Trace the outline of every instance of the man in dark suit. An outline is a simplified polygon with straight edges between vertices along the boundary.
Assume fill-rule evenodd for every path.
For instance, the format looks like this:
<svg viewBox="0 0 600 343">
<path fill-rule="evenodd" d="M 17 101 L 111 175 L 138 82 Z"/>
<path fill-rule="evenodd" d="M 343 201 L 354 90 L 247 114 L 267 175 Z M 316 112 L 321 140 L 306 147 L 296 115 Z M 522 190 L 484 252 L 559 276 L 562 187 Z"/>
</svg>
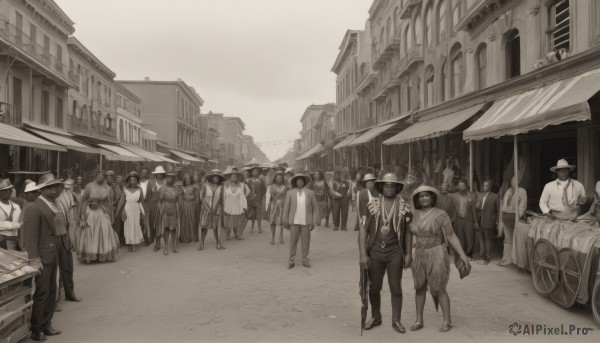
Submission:
<svg viewBox="0 0 600 343">
<path fill-rule="evenodd" d="M 296 174 L 291 180 L 292 186 L 295 188 L 287 192 L 282 215 L 284 227 L 290 228 L 290 255 L 288 269 L 295 267 L 295 258 L 298 241 L 300 237 L 301 242 L 303 266 L 309 268 L 311 267 L 308 256 L 310 244 L 310 233 L 314 228 L 316 223 L 319 223 L 320 217 L 318 211 L 318 204 L 313 190 L 304 188 L 308 182 L 308 177 L 301 174 Z"/>
<path fill-rule="evenodd" d="M 146 167 L 142 167 L 140 170 L 140 186 L 142 190 L 142 193 L 140 202 L 146 214 L 148 214 L 150 210 L 149 207 L 149 198 L 151 194 L 151 187 L 149 178 L 150 174 L 150 170 Z M 150 237 L 149 226 L 149 222 L 148 215 L 145 215 L 142 220 L 142 230 L 146 246 L 150 245 L 153 241 Z"/>
<path fill-rule="evenodd" d="M 483 182 L 483 191 L 477 194 L 476 201 L 476 205 L 477 219 L 479 223 L 479 228 L 476 232 L 479 244 L 479 254 L 476 259 L 483 258 L 483 264 L 487 265 L 490 260 L 492 247 L 494 236 L 494 230 L 498 224 L 498 215 L 500 208 L 500 200 L 498 194 L 492 192 L 493 183 L 490 179 Z"/>
<path fill-rule="evenodd" d="M 58 227 L 63 227 L 66 231 L 66 220 L 56 203 L 57 198 L 63 190 L 63 185 L 61 181 L 55 178 L 53 174 L 49 173 L 42 176 L 37 185 L 42 195 L 33 203 L 27 207 L 24 215 L 23 230 L 25 244 L 29 259 L 35 259 L 39 258 L 42 262 L 38 265 L 40 272 L 35 279 L 35 289 L 31 320 L 32 339 L 38 341 L 46 340 L 46 336 L 59 335 L 61 331 L 53 329 L 51 324 L 56 304 L 58 256 L 58 244 L 62 244 L 57 237 Z"/>
</svg>

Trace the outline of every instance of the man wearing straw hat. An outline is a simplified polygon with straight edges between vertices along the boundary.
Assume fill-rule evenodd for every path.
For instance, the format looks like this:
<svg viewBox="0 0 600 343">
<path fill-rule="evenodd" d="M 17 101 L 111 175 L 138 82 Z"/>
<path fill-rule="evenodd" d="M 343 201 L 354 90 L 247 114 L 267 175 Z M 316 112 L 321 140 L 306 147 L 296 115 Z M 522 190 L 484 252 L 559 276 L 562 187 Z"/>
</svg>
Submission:
<svg viewBox="0 0 600 343">
<path fill-rule="evenodd" d="M 21 224 L 19 221 L 21 210 L 20 206 L 10 200 L 14 188 L 9 179 L 0 180 L 0 242 L 6 242 L 6 250 L 16 250 L 17 246 L 19 232 L 21 228 Z"/>
<path fill-rule="evenodd" d="M 34 203 L 28 206 L 24 215 L 23 231 L 26 250 L 30 259 L 40 259 L 40 263 L 36 266 L 40 269 L 40 274 L 36 276 L 31 319 L 31 339 L 38 341 L 46 340 L 46 336 L 57 335 L 62 332 L 53 328 L 51 324 L 56 304 L 58 256 L 58 246 L 63 243 L 58 236 L 66 234 L 66 221 L 65 216 L 57 205 L 56 201 L 63 189 L 63 184 L 51 172 L 40 177 L 38 184 L 41 194 Z"/>
<path fill-rule="evenodd" d="M 145 197 L 148 207 L 148 225 L 147 232 L 148 242 L 156 241 L 155 242 L 154 252 L 160 250 L 161 242 L 161 237 L 156 235 L 159 224 L 158 211 L 158 205 L 160 190 L 166 183 L 165 176 L 166 178 L 166 171 L 163 166 L 158 165 L 152 173 L 155 177 L 154 180 L 149 181 L 148 192 Z"/>
<path fill-rule="evenodd" d="M 587 201 L 584 187 L 580 182 L 574 179 L 570 178 L 570 174 L 576 167 L 568 163 L 564 158 L 557 162 L 557 165 L 550 168 L 550 171 L 557 174 L 557 180 L 551 182 L 546 184 L 539 201 L 539 206 L 543 213 L 554 219 L 565 219 L 572 220 L 577 219 L 579 207 Z"/>
</svg>

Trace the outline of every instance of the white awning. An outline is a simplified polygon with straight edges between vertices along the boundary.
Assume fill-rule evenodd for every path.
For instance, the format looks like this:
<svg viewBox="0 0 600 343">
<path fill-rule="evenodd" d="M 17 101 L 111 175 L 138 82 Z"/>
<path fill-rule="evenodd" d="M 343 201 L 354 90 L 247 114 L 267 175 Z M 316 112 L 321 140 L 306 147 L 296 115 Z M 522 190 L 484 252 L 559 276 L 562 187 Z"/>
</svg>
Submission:
<svg viewBox="0 0 600 343">
<path fill-rule="evenodd" d="M 186 161 L 191 162 L 205 162 L 188 154 L 180 151 L 174 150 L 170 150 L 173 154 L 181 158 Z"/>
<path fill-rule="evenodd" d="M 163 160 L 158 156 L 139 147 L 125 145 L 121 145 L 121 147 L 130 151 L 137 155 L 141 156 L 149 161 L 156 162 L 162 162 Z"/>
<path fill-rule="evenodd" d="M 98 144 L 103 150 L 103 154 L 106 158 L 110 160 L 123 161 L 129 161 L 127 162 L 136 161 L 145 161 L 144 158 L 137 155 L 132 152 L 121 147 L 107 144 Z M 108 150 L 109 154 L 106 153 Z"/>
<path fill-rule="evenodd" d="M 99 154 L 100 153 L 99 149 L 93 148 L 77 141 L 72 138 L 59 135 L 53 133 L 47 132 L 31 129 L 28 130 L 46 139 L 64 147 L 70 150 L 79 151 L 79 152 Z"/>
<path fill-rule="evenodd" d="M 322 144 L 321 143 L 317 143 L 317 144 L 309 149 L 303 153 L 300 157 L 296 158 L 296 160 L 300 160 L 308 158 L 324 150 L 324 148 Z"/>
<path fill-rule="evenodd" d="M 0 122 L 0 144 L 13 145 L 57 151 L 64 152 L 68 150 L 63 147 L 43 139 L 33 135 L 21 129 Z"/>
</svg>

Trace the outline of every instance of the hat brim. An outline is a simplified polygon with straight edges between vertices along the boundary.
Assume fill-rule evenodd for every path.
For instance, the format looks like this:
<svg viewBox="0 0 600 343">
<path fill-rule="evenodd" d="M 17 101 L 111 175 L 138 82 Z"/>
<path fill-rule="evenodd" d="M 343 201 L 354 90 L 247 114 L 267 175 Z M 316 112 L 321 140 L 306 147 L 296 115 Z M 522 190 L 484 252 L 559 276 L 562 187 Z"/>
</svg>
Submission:
<svg viewBox="0 0 600 343">
<path fill-rule="evenodd" d="M 399 181 L 392 181 L 376 180 L 375 182 L 375 186 L 378 191 L 383 194 L 383 188 L 386 183 L 391 183 L 396 184 L 396 193 L 400 193 L 404 188 L 404 183 Z"/>
<path fill-rule="evenodd" d="M 60 181 L 59 179 L 55 179 L 43 184 L 36 186 L 38 190 L 41 189 L 49 187 L 55 185 L 59 184 L 63 184 L 64 186 L 64 182 Z"/>
<path fill-rule="evenodd" d="M 303 179 L 305 183 L 305 187 L 308 184 L 309 180 L 308 176 L 301 175 L 297 175 L 292 178 L 290 182 L 293 188 L 296 188 L 296 181 L 299 179 Z"/>
<path fill-rule="evenodd" d="M 376 181 L 378 180 L 375 178 L 370 178 L 368 179 L 363 179 L 361 182 L 365 183 L 369 181 L 377 182 Z"/>
<path fill-rule="evenodd" d="M 221 182 L 225 180 L 225 177 L 223 175 L 217 174 L 210 174 L 206 175 L 206 180 L 212 182 L 212 179 L 215 177 L 220 177 L 218 178 L 222 181 Z"/>
<path fill-rule="evenodd" d="M 564 169 L 570 169 L 572 171 L 576 169 L 576 166 L 574 165 L 566 165 L 564 166 L 555 166 L 550 168 L 550 171 L 554 173 L 556 173 L 557 170 Z"/>
</svg>

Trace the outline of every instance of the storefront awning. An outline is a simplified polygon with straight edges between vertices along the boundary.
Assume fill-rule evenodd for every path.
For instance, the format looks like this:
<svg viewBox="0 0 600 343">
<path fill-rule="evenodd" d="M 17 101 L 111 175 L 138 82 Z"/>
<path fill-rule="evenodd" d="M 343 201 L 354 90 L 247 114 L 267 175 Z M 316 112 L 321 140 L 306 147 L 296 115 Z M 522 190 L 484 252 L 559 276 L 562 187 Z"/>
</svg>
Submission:
<svg viewBox="0 0 600 343">
<path fill-rule="evenodd" d="M 68 150 L 63 147 L 55 144 L 33 135 L 21 129 L 6 124 L 0 123 L 0 144 L 13 145 L 57 151 L 61 151 L 64 152 Z"/>
<path fill-rule="evenodd" d="M 141 156 L 149 161 L 156 162 L 163 162 L 163 160 L 158 156 L 139 147 L 125 145 L 121 145 L 121 147 L 132 152 L 137 155 Z"/>
<path fill-rule="evenodd" d="M 417 122 L 405 130 L 385 141 L 383 144 L 389 145 L 396 144 L 403 144 L 415 141 L 437 137 L 447 134 L 452 130 L 470 118 L 482 109 L 486 104 L 480 104 L 459 111 L 431 119 L 424 118 L 423 120 Z"/>
<path fill-rule="evenodd" d="M 342 148 L 346 146 L 354 140 L 357 136 L 358 135 L 352 134 L 342 140 L 332 148 L 335 150 Z"/>
<path fill-rule="evenodd" d="M 317 144 L 306 151 L 300 156 L 297 158 L 295 159 L 298 160 L 302 160 L 311 157 L 311 156 L 324 150 L 324 148 L 322 144 L 321 143 L 317 143 Z"/>
<path fill-rule="evenodd" d="M 173 164 L 180 164 L 180 162 L 173 160 L 165 156 L 160 155 L 156 155 L 161 159 L 162 159 L 162 161 Z"/>
<path fill-rule="evenodd" d="M 378 126 L 371 129 L 361 135 L 348 144 L 346 145 L 349 147 L 364 144 L 374 139 L 380 135 L 391 129 L 391 128 L 397 124 L 394 122 L 389 124 Z"/>
<path fill-rule="evenodd" d="M 202 163 L 205 162 L 188 154 L 180 151 L 174 150 L 170 150 L 173 154 L 181 158 L 186 161 L 191 162 L 200 162 Z"/>
<path fill-rule="evenodd" d="M 72 150 L 87 153 L 99 154 L 101 152 L 97 149 L 89 146 L 79 142 L 71 138 L 47 132 L 31 129 L 28 130 L 48 140 L 66 148 Z"/>
<path fill-rule="evenodd" d="M 215 164 L 219 162 L 217 160 L 209 159 L 208 162 L 211 163 L 215 163 Z"/>
<path fill-rule="evenodd" d="M 108 160 L 117 161 L 125 161 L 129 162 L 138 161 L 145 161 L 145 159 L 121 147 L 107 144 L 98 144 L 102 149 L 102 153 Z"/>
<path fill-rule="evenodd" d="M 483 116 L 464 132 L 464 140 L 480 140 L 491 137 L 496 138 L 503 136 L 520 134 L 535 130 L 540 130 L 549 125 L 558 125 L 566 122 L 591 120 L 591 115 L 588 100 L 600 90 L 600 69 L 599 69 L 553 83 L 497 101 Z"/>
</svg>

